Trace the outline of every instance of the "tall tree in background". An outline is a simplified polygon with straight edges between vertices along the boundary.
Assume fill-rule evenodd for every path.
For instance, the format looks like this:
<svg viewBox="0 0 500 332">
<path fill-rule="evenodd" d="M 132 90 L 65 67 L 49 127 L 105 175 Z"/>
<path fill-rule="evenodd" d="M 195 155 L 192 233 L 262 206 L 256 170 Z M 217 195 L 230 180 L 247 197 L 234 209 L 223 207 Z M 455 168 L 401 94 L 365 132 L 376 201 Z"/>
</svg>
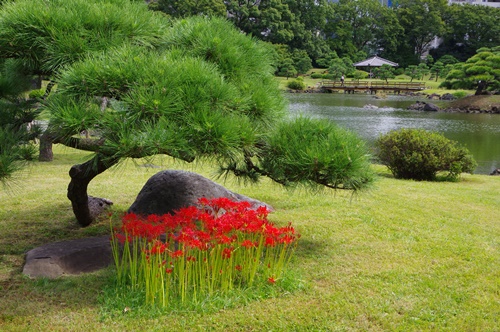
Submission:
<svg viewBox="0 0 500 332">
<path fill-rule="evenodd" d="M 369 54 L 376 54 L 386 52 L 391 52 L 396 50 L 398 37 L 402 30 L 392 9 L 382 5 L 378 0 L 361 0 L 355 1 L 345 0 L 341 0 L 337 3 L 330 6 L 334 9 L 330 13 L 334 16 L 328 17 L 326 28 L 327 43 L 341 56 L 352 56 L 359 51 L 364 51 Z"/>
<path fill-rule="evenodd" d="M 404 29 L 397 51 L 393 53 L 393 57 L 400 65 L 404 67 L 410 64 L 418 64 L 422 55 L 427 51 L 435 38 L 441 36 L 446 32 L 445 23 L 442 18 L 444 13 L 448 8 L 447 0 L 400 0 L 395 10 L 398 18 L 399 23 Z"/>
<path fill-rule="evenodd" d="M 484 47 L 492 47 L 500 45 L 500 8 L 467 4 L 461 5 L 454 4 L 450 6 L 444 14 L 443 18 L 446 25 L 446 31 L 443 35 L 443 43 L 435 50 L 432 53 L 438 57 L 447 54 L 457 57 L 460 61 L 464 61 L 474 55 L 479 48 Z"/>
<path fill-rule="evenodd" d="M 219 16 L 226 17 L 226 8 L 223 0 L 158 0 L 150 3 L 150 8 L 154 10 L 159 10 L 174 18 L 182 18 L 196 15 L 209 16 Z"/>
<path fill-rule="evenodd" d="M 265 0 L 257 1 L 235 0 L 229 0 L 225 2 L 229 20 L 238 28 L 244 32 L 262 40 L 276 44 L 288 44 L 294 37 L 294 26 L 301 26 L 300 22 L 291 12 L 287 4 L 280 0 Z"/>
<path fill-rule="evenodd" d="M 293 34 L 293 38 L 288 44 L 292 50 L 305 50 L 316 65 L 316 60 L 332 52 L 325 40 L 323 33 L 331 7 L 326 0 L 284 0 L 293 15 L 299 23 L 292 26 Z"/>
</svg>

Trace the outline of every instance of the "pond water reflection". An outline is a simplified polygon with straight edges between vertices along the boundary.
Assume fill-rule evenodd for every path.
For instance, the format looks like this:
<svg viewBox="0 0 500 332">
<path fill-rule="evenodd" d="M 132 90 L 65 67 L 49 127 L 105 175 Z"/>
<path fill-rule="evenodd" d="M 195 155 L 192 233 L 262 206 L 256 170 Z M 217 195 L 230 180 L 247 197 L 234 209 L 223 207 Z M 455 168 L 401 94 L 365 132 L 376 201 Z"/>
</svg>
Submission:
<svg viewBox="0 0 500 332">
<path fill-rule="evenodd" d="M 422 97 L 411 97 L 390 95 L 383 99 L 375 99 L 373 95 L 357 94 L 352 95 L 339 93 L 327 94 L 288 94 L 289 108 L 291 116 L 302 114 L 313 117 L 326 118 L 330 119 L 341 126 L 356 132 L 371 144 L 377 137 L 390 131 L 402 128 L 420 128 L 440 132 L 447 138 L 458 141 L 469 149 L 478 163 L 475 173 L 488 174 L 495 168 L 500 168 L 500 114 L 476 114 L 414 111 L 405 109 L 418 100 L 425 101 Z M 441 107 L 447 106 L 445 101 L 431 101 Z M 373 105 L 373 107 L 364 107 L 367 105 Z"/>
</svg>

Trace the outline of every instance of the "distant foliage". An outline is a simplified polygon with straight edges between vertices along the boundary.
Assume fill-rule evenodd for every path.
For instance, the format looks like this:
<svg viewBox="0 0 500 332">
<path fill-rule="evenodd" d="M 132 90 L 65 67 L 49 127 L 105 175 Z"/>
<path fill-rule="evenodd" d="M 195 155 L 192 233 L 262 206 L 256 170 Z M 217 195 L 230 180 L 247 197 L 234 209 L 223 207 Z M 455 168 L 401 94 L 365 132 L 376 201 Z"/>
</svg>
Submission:
<svg viewBox="0 0 500 332">
<path fill-rule="evenodd" d="M 394 69 L 394 68 L 388 65 L 385 64 L 380 67 L 373 69 L 374 73 L 379 79 L 387 81 L 386 82 L 387 84 L 388 80 L 389 79 L 395 78 Z"/>
<path fill-rule="evenodd" d="M 306 86 L 304 82 L 302 77 L 298 77 L 298 78 L 293 80 L 293 81 L 288 82 L 287 87 L 291 89 L 298 90 L 304 90 Z"/>
<path fill-rule="evenodd" d="M 360 70 L 356 70 L 352 76 L 353 78 L 358 80 L 363 79 L 367 79 L 369 75 L 369 73 L 365 71 Z"/>
<path fill-rule="evenodd" d="M 478 50 L 476 54 L 463 63 L 458 63 L 454 65 L 447 75 L 443 87 L 454 89 L 472 89 L 477 88 L 476 94 L 481 94 L 483 89 L 493 91 L 500 89 L 500 46 L 492 48 L 482 48 Z"/>
<path fill-rule="evenodd" d="M 397 131 L 393 131 L 380 137 L 376 142 L 377 153 L 382 164 L 386 165 L 396 178 L 432 181 L 436 179 L 437 173 L 441 171 L 448 172 L 446 179 L 451 180 L 456 180 L 462 172 L 472 173 L 477 165 L 473 157 L 466 148 L 459 146 L 457 142 L 449 140 L 439 133 L 431 132 L 419 129 L 402 129 Z"/>
</svg>

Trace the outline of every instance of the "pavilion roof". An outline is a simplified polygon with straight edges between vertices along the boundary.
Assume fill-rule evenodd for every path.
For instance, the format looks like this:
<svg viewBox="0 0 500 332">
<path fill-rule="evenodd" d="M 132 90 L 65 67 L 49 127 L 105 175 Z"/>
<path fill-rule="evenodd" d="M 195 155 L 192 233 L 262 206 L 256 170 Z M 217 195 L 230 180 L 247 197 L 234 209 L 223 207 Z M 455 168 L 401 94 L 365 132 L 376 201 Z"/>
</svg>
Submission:
<svg viewBox="0 0 500 332">
<path fill-rule="evenodd" d="M 385 64 L 390 66 L 397 67 L 398 63 L 393 62 L 383 58 L 377 56 L 373 56 L 373 57 L 367 59 L 353 64 L 353 66 L 358 67 L 369 67 L 367 66 L 374 67 L 379 67 Z"/>
</svg>

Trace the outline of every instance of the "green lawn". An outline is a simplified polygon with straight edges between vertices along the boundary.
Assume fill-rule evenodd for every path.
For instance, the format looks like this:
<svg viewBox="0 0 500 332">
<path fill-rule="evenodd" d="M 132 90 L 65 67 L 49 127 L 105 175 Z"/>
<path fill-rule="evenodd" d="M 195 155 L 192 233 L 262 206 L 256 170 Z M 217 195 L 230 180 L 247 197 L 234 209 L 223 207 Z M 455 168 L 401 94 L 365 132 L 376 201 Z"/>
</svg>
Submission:
<svg viewBox="0 0 500 332">
<path fill-rule="evenodd" d="M 176 312 L 161 316 L 149 315 L 129 302 L 129 312 L 104 310 L 103 290 L 109 279 L 110 270 L 79 277 L 68 277 L 55 280 L 31 280 L 21 275 L 24 253 L 36 246 L 55 241 L 108 233 L 107 221 L 98 222 L 84 229 L 78 227 L 72 215 L 66 191 L 69 180 L 68 172 L 71 165 L 83 161 L 86 153 L 58 146 L 55 151 L 55 161 L 51 163 L 35 163 L 0 192 L 0 331 L 204 331 L 208 330 L 243 331 L 499 331 L 500 321 L 500 177 L 480 175 L 464 175 L 460 182 L 420 182 L 396 180 L 381 166 L 374 166 L 379 178 L 372 190 L 353 196 L 349 193 L 328 191 L 318 194 L 300 190 L 290 192 L 267 180 L 256 186 L 243 186 L 234 181 L 224 183 L 227 188 L 272 204 L 276 210 L 269 218 L 279 224 L 293 223 L 302 236 L 291 267 L 303 289 L 274 298 L 249 301 L 246 305 L 230 305 L 214 313 Z M 88 192 L 92 195 L 109 198 L 115 202 L 114 211 L 123 211 L 128 208 L 147 179 L 160 169 L 136 167 L 132 161 L 114 170 L 105 172 L 92 182 Z M 186 165 L 163 158 L 154 162 L 164 168 L 187 169 L 210 177 L 211 170 L 200 165 Z"/>
</svg>

